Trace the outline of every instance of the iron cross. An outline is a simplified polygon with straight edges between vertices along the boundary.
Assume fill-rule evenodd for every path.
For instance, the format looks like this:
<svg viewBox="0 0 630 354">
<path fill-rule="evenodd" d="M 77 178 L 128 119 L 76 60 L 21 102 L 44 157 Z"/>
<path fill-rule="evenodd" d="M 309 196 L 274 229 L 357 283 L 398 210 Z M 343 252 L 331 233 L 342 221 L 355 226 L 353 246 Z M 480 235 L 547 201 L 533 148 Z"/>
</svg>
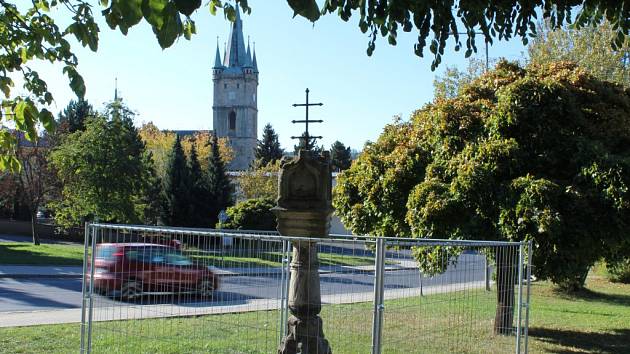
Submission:
<svg viewBox="0 0 630 354">
<path fill-rule="evenodd" d="M 309 106 L 322 106 L 324 103 L 309 103 L 309 90 L 307 87 L 306 91 L 306 103 L 300 104 L 293 104 L 293 107 L 305 107 L 306 112 L 305 116 L 305 120 L 292 120 L 292 123 L 305 123 L 305 133 L 301 136 L 292 136 L 291 139 L 301 139 L 303 138 L 307 140 L 305 145 L 306 147 L 310 139 L 321 139 L 321 136 L 310 136 L 309 131 L 309 123 L 320 123 L 324 120 L 309 120 Z"/>
</svg>

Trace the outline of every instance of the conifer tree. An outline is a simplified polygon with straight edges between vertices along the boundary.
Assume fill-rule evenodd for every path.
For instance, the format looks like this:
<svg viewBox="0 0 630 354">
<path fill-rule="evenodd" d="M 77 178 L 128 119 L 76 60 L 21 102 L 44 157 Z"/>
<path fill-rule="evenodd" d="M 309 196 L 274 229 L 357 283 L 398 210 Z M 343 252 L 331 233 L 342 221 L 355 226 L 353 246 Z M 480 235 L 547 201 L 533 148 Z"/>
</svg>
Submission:
<svg viewBox="0 0 630 354">
<path fill-rule="evenodd" d="M 217 217 L 219 212 L 225 209 L 233 204 L 232 195 L 232 186 L 225 172 L 225 167 L 219 153 L 218 142 L 216 135 L 213 134 L 211 144 L 211 152 L 208 165 L 208 169 L 206 175 L 206 181 L 208 190 L 209 200 L 208 210 L 210 214 L 209 219 L 209 224 L 214 226 L 217 222 Z"/>
<path fill-rule="evenodd" d="M 190 202 L 191 212 L 188 226 L 193 226 L 197 227 L 208 226 L 208 220 L 209 216 L 208 211 L 208 205 L 209 197 L 208 186 L 202 172 L 201 165 L 199 161 L 197 152 L 194 143 L 191 147 L 190 156 L 188 162 L 190 177 Z"/>
<path fill-rule="evenodd" d="M 324 145 L 317 146 L 317 142 L 316 138 L 310 138 L 306 139 L 306 133 L 303 133 L 298 141 L 298 145 L 294 145 L 294 155 L 298 156 L 297 155 L 299 150 L 307 150 L 311 151 L 314 155 L 321 155 L 324 150 Z"/>
<path fill-rule="evenodd" d="M 331 147 L 331 162 L 333 171 L 339 172 L 344 170 L 350 167 L 352 160 L 351 155 L 351 151 L 350 146 L 346 148 L 344 144 L 336 140 Z"/>
<path fill-rule="evenodd" d="M 258 140 L 256 151 L 256 159 L 260 161 L 263 166 L 273 162 L 282 158 L 284 151 L 280 146 L 279 140 L 277 135 L 271 125 L 272 124 L 267 123 L 263 130 L 263 135 L 262 140 Z"/>
<path fill-rule="evenodd" d="M 83 99 L 76 100 L 71 100 L 63 111 L 59 113 L 59 123 L 61 128 L 68 133 L 72 133 L 76 131 L 81 131 L 85 130 L 85 120 L 89 117 L 94 117 L 96 113 L 92 105 Z"/>
<path fill-rule="evenodd" d="M 162 223 L 169 226 L 187 226 L 191 209 L 190 206 L 190 173 L 186 157 L 183 150 L 179 136 L 177 136 L 170 155 L 165 178 L 163 184 L 162 196 L 163 200 L 160 218 Z"/>
</svg>

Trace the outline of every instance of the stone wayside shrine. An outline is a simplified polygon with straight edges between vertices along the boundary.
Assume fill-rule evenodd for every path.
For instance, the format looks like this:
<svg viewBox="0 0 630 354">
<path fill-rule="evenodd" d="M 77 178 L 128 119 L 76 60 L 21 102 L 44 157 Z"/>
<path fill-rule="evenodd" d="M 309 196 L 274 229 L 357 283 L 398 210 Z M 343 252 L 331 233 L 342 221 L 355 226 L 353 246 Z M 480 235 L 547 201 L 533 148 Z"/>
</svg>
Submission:
<svg viewBox="0 0 630 354">
<path fill-rule="evenodd" d="M 304 237 L 304 241 L 300 240 L 293 241 L 293 256 L 290 268 L 290 280 L 288 306 L 292 316 L 288 320 L 288 331 L 278 350 L 278 354 L 333 354 L 323 332 L 323 322 L 319 315 L 321 308 L 321 299 L 317 242 L 312 239 L 328 237 L 331 215 L 333 211 L 331 200 L 332 178 L 329 153 L 317 154 L 309 150 L 299 150 L 297 157 L 282 160 L 279 178 L 277 206 L 273 210 L 277 217 L 278 224 L 277 229 L 281 235 Z M 322 104 L 308 104 L 308 88 L 307 92 L 307 102 L 296 106 L 306 106 L 306 121 L 292 121 L 296 123 L 306 123 L 306 131 L 300 138 L 304 139 L 321 138 L 309 136 L 308 129 L 308 122 L 322 122 L 308 120 L 308 106 Z"/>
</svg>

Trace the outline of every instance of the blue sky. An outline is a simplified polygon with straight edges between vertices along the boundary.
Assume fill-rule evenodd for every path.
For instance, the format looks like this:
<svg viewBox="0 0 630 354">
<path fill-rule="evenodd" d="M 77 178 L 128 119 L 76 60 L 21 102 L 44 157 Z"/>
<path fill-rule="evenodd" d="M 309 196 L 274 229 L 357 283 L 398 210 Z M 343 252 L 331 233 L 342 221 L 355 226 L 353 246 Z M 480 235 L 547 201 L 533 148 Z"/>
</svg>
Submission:
<svg viewBox="0 0 630 354">
<path fill-rule="evenodd" d="M 397 46 L 391 46 L 381 37 L 373 56 L 366 56 L 367 36 L 358 30 L 356 17 L 345 23 L 335 15 L 326 15 L 314 24 L 300 17 L 293 18 L 291 10 L 284 1 L 251 0 L 252 14 L 242 16 L 245 37 L 255 43 L 260 74 L 258 91 L 259 135 L 267 122 L 271 123 L 280 137 L 280 142 L 285 149 L 292 149 L 291 135 L 299 135 L 303 129 L 290 123 L 292 119 L 302 119 L 305 110 L 291 107 L 293 103 L 303 102 L 305 87 L 311 89 L 311 101 L 323 102 L 325 106 L 312 108 L 311 118 L 325 121 L 312 127 L 312 134 L 324 135 L 323 144 L 328 146 L 337 139 L 359 151 L 367 140 L 375 140 L 385 126 L 397 114 L 407 119 L 411 113 L 433 99 L 433 79 L 442 73 L 447 65 L 465 68 L 467 62 L 462 51 L 455 53 L 451 42 L 440 66 L 434 73 L 430 69 L 431 57 L 427 47 L 424 60 L 413 54 L 414 33 L 400 33 Z M 189 41 L 182 38 L 165 51 L 160 48 L 149 26 L 145 22 L 131 29 L 127 36 L 109 29 L 99 11 L 95 11 L 101 31 L 98 53 L 94 53 L 77 45 L 75 51 L 79 59 L 79 70 L 87 84 L 87 98 L 97 109 L 113 98 L 114 78 L 118 78 L 119 92 L 129 107 L 138 113 L 136 124 L 152 121 L 161 129 L 212 129 L 212 85 L 211 72 L 218 35 L 222 47 L 228 36 L 230 23 L 221 15 L 213 17 L 205 6 L 193 15 L 198 33 Z M 37 68 L 47 82 L 55 98 L 54 112 L 60 111 L 73 96 L 59 67 L 38 64 Z M 521 59 L 525 50 L 519 39 L 508 42 L 496 42 L 490 49 L 490 58 Z"/>
</svg>

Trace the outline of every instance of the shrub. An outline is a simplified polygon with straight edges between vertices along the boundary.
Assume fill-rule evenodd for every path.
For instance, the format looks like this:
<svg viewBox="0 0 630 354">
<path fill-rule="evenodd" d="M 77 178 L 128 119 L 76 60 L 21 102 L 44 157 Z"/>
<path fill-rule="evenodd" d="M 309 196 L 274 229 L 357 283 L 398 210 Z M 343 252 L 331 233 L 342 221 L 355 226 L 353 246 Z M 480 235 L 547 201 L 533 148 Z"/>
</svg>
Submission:
<svg viewBox="0 0 630 354">
<path fill-rule="evenodd" d="M 217 228 L 230 229 L 255 230 L 272 231 L 276 231 L 276 218 L 271 210 L 276 204 L 274 200 L 270 198 L 260 198 L 256 199 L 249 199 L 239 203 L 236 205 L 227 209 L 228 220 L 224 223 L 218 225 Z"/>
<path fill-rule="evenodd" d="M 626 258 L 615 262 L 609 262 L 606 267 L 608 272 L 608 276 L 611 282 L 615 282 L 626 283 L 630 283 L 630 258 Z"/>
</svg>

